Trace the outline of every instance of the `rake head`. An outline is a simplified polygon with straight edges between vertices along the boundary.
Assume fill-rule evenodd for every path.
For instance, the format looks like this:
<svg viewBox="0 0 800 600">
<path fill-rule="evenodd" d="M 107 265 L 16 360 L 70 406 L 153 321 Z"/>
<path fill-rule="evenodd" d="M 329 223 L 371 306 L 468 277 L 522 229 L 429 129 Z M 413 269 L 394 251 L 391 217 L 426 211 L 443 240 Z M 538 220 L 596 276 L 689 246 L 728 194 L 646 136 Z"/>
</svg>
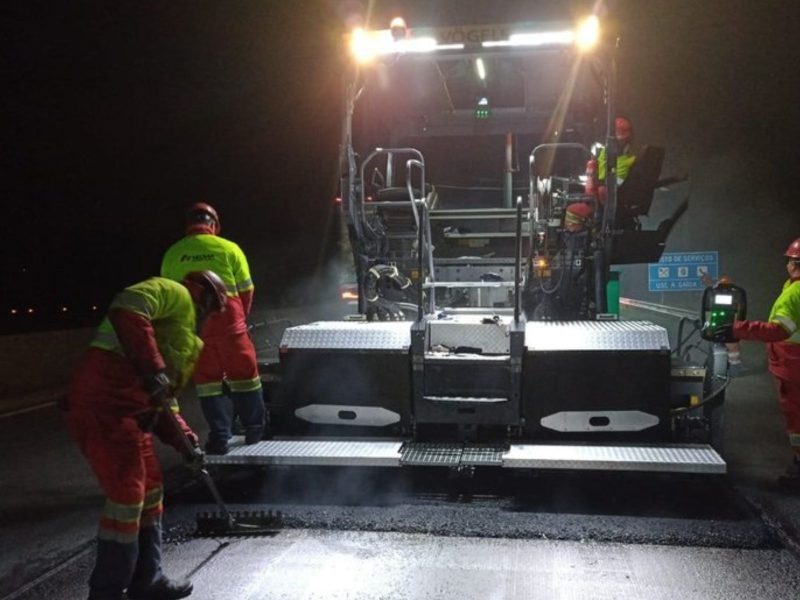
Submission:
<svg viewBox="0 0 800 600">
<path fill-rule="evenodd" d="M 195 536 L 201 537 L 274 535 L 283 525 L 283 516 L 281 511 L 241 511 L 224 513 L 210 512 L 198 513 L 196 517 L 196 527 Z"/>
</svg>

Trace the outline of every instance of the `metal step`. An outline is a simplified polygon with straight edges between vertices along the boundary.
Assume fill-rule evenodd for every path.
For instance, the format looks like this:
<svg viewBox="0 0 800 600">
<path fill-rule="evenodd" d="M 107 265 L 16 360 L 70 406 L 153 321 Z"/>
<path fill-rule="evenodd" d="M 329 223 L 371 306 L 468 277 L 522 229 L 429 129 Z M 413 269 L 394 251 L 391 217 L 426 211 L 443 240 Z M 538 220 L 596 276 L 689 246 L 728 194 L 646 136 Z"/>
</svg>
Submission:
<svg viewBox="0 0 800 600">
<path fill-rule="evenodd" d="M 498 467 L 502 466 L 502 456 L 508 447 L 455 443 L 410 442 L 403 445 L 401 463 L 405 466 L 439 466 L 452 468 L 467 466 L 493 466 Z"/>
<path fill-rule="evenodd" d="M 249 446 L 244 445 L 242 436 L 232 438 L 230 452 L 224 456 L 208 455 L 206 459 L 209 465 L 297 465 L 394 467 L 419 465 L 436 466 L 483 465 L 522 469 L 598 470 L 678 473 L 721 474 L 726 473 L 726 464 L 716 451 L 708 445 L 590 445 L 568 444 L 512 444 L 508 447 L 466 445 L 461 443 L 420 443 L 409 440 L 375 438 L 365 439 L 288 439 L 263 441 Z"/>
<path fill-rule="evenodd" d="M 623 470 L 628 471 L 698 473 L 711 474 L 724 474 L 726 470 L 726 463 L 712 447 L 707 445 L 561 445 L 512 444 L 509 452 L 504 455 L 503 466 L 508 468 L 541 469 Z"/>
</svg>

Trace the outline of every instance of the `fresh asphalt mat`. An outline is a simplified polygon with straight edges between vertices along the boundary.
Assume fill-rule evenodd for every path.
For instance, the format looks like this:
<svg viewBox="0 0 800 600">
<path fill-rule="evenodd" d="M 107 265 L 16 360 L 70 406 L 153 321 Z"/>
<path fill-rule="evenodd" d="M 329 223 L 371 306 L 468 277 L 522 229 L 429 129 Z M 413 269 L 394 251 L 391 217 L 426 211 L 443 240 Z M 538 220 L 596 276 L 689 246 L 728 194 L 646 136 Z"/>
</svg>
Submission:
<svg viewBox="0 0 800 600">
<path fill-rule="evenodd" d="M 282 511 L 286 528 L 303 528 L 414 533 L 428 533 L 443 536 L 546 539 L 739 548 L 766 548 L 780 546 L 774 530 L 761 519 L 760 514 L 741 498 L 724 478 L 709 476 L 684 476 L 625 473 L 574 472 L 539 475 L 511 475 L 488 469 L 469 479 L 450 479 L 442 469 L 342 469 L 320 468 L 264 469 L 243 467 L 216 474 L 221 493 L 233 510 L 255 511 L 262 510 Z M 191 534 L 195 512 L 216 510 L 209 495 L 193 481 L 169 498 L 168 536 L 177 541 Z"/>
</svg>

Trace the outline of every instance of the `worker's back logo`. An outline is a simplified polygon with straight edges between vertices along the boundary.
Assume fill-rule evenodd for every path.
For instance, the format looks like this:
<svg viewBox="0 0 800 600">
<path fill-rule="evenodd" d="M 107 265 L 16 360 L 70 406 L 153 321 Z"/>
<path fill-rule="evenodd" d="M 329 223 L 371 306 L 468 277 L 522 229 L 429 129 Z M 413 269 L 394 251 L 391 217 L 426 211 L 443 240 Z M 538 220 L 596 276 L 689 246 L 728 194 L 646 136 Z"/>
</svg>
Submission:
<svg viewBox="0 0 800 600">
<path fill-rule="evenodd" d="M 188 262 L 198 262 L 211 261 L 215 258 L 213 254 L 207 254 L 189 255 L 185 254 L 181 256 L 180 261 L 181 263 Z"/>
</svg>

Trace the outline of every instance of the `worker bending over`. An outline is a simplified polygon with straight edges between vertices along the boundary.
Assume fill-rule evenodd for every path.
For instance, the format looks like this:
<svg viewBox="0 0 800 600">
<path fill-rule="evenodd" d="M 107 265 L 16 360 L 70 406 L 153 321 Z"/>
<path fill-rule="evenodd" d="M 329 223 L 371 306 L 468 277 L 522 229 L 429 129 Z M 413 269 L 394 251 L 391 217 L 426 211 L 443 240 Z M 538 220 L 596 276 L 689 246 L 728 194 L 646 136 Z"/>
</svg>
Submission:
<svg viewBox="0 0 800 600">
<path fill-rule="evenodd" d="M 181 284 L 158 276 L 126 288 L 115 297 L 72 381 L 66 403 L 66 421 L 71 434 L 88 461 L 107 497 L 99 528 L 96 563 L 89 581 L 89 600 L 168 600 L 186 597 L 192 593 L 192 583 L 168 579 L 161 570 L 161 524 L 163 489 L 162 474 L 150 432 L 182 452 L 187 460 L 202 464 L 202 453 L 198 448 L 188 457 L 179 431 L 165 418 L 159 418 L 160 407 L 167 401 L 177 414 L 176 394 L 189 379 L 203 345 L 195 332 L 205 317 L 224 310 L 227 299 L 223 282 L 212 271 L 188 272 Z M 175 414 L 178 423 L 193 445 L 197 446 L 197 437 L 179 415 Z"/>
</svg>

